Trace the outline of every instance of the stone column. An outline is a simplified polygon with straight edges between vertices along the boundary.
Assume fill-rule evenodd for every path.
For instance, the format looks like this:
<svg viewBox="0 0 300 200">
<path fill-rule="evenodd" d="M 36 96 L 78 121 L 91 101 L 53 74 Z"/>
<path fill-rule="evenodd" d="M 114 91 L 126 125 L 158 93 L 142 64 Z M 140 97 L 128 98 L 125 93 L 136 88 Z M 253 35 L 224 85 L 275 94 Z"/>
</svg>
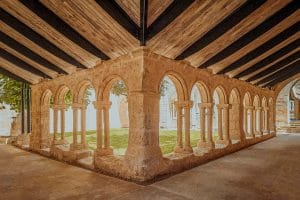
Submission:
<svg viewBox="0 0 300 200">
<path fill-rule="evenodd" d="M 212 123 L 212 115 L 213 103 L 208 103 L 207 106 L 207 140 L 208 138 L 207 144 L 210 149 L 214 149 L 215 147 L 214 140 L 213 142 Z"/>
<path fill-rule="evenodd" d="M 224 139 L 227 144 L 228 145 L 232 143 L 231 140 L 229 133 L 229 110 L 231 107 L 231 105 L 227 104 L 226 103 L 223 107 L 224 113 Z"/>
<path fill-rule="evenodd" d="M 174 150 L 174 152 L 178 153 L 182 153 L 183 151 L 182 133 L 182 125 L 183 119 L 182 104 L 178 101 L 174 103 L 176 107 L 177 115 L 177 142 L 176 146 Z"/>
<path fill-rule="evenodd" d="M 262 108 L 261 107 L 257 107 L 257 112 L 258 112 L 257 116 L 258 128 L 258 134 L 261 135 L 262 135 L 263 132 L 262 131 L 261 114 L 261 110 Z"/>
<path fill-rule="evenodd" d="M 96 101 L 94 102 L 93 103 L 96 110 L 96 119 L 97 123 L 96 121 L 97 127 L 96 126 L 97 138 L 97 147 L 96 151 L 101 151 L 102 147 L 102 139 L 103 129 L 102 118 L 103 110 L 100 104 L 98 104 L 100 103 Z"/>
<path fill-rule="evenodd" d="M 112 103 L 109 101 L 107 102 L 103 102 L 103 109 L 104 125 L 104 149 L 107 155 L 108 154 L 112 154 L 113 152 L 113 150 L 110 145 L 110 135 L 109 118 L 109 110 L 111 106 Z"/>
<path fill-rule="evenodd" d="M 53 106 L 53 118 L 54 122 L 53 120 L 54 126 L 53 124 L 54 131 L 53 138 L 54 144 L 57 139 L 58 124 L 58 110 L 56 106 Z"/>
<path fill-rule="evenodd" d="M 184 151 L 187 153 L 192 153 L 193 151 L 193 150 L 190 143 L 190 108 L 192 107 L 193 103 L 192 101 L 187 101 L 185 102 L 184 103 L 184 116 L 185 120 L 184 118 L 185 124 L 185 140 Z"/>
<path fill-rule="evenodd" d="M 83 105 L 81 108 L 81 143 L 83 148 L 86 148 L 86 107 Z"/>
<path fill-rule="evenodd" d="M 202 104 L 204 103 L 199 103 L 198 106 L 199 106 L 200 114 L 200 139 L 197 145 L 199 147 L 205 147 L 206 138 L 205 137 L 205 132 L 206 128 L 205 124 L 206 120 L 206 114 L 205 116 L 206 109 L 205 105 Z"/>
<path fill-rule="evenodd" d="M 264 128 L 264 132 L 268 134 L 270 132 L 269 129 L 268 116 L 269 118 L 268 113 L 268 108 L 266 107 L 264 107 L 264 125 L 265 123 Z"/>
<path fill-rule="evenodd" d="M 248 128 L 247 117 L 248 115 L 246 106 L 244 106 L 243 113 L 243 128 L 244 126 L 245 137 L 247 137 L 249 133 L 248 132 Z"/>
<path fill-rule="evenodd" d="M 222 107 L 221 105 L 217 105 L 218 115 L 218 140 L 223 140 L 223 120 L 222 111 Z"/>
<path fill-rule="evenodd" d="M 75 103 L 74 102 L 72 106 L 73 112 L 73 142 L 70 146 L 71 150 L 75 150 L 78 149 L 77 139 L 78 123 L 78 111 L 80 107 L 80 105 Z"/>
<path fill-rule="evenodd" d="M 61 139 L 64 140 L 65 138 L 65 107 L 64 107 L 60 109 L 61 115 Z"/>
<path fill-rule="evenodd" d="M 253 132 L 256 136 L 257 132 L 257 123 L 256 118 L 257 108 L 255 107 L 253 107 L 253 122 L 252 120 L 253 126 Z"/>
<path fill-rule="evenodd" d="M 253 129 L 253 107 L 251 106 L 249 106 L 248 111 L 249 109 L 250 117 L 250 122 L 249 126 L 250 124 L 250 130 L 249 128 L 250 133 L 249 133 L 254 139 L 255 137 Z"/>
</svg>

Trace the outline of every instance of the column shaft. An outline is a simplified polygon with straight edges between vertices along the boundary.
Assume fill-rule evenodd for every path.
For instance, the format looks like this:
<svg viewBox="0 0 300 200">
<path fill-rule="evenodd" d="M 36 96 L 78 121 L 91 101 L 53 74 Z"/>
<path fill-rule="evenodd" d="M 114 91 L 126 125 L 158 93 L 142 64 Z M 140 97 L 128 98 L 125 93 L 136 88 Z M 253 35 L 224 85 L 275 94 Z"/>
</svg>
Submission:
<svg viewBox="0 0 300 200">
<path fill-rule="evenodd" d="M 81 108 L 81 143 L 83 146 L 84 148 L 86 144 L 86 108 Z"/>
<path fill-rule="evenodd" d="M 251 108 L 249 108 L 250 118 L 249 131 L 251 132 L 249 134 L 253 137 L 255 137 L 253 130 L 253 109 Z"/>
<path fill-rule="evenodd" d="M 223 129 L 222 125 L 223 121 L 222 117 L 223 119 L 222 114 L 222 108 L 218 106 L 217 108 L 218 112 L 218 138 L 219 140 L 223 140 L 223 130 L 221 129 Z"/>
<path fill-rule="evenodd" d="M 61 114 L 61 139 L 64 140 L 65 138 L 65 109 L 64 108 L 60 110 Z"/>
<path fill-rule="evenodd" d="M 182 116 L 183 118 L 182 107 L 179 105 L 177 105 L 177 147 L 179 148 L 183 148 L 182 135 Z"/>
<path fill-rule="evenodd" d="M 187 102 L 188 105 L 185 105 L 184 108 L 185 125 L 185 145 L 184 150 L 187 152 L 193 152 L 193 150 L 190 143 L 190 106 L 191 108 L 190 102 Z"/>
<path fill-rule="evenodd" d="M 97 114 L 97 129 L 96 127 L 97 135 L 97 149 L 101 149 L 102 147 L 102 141 L 103 127 L 102 118 L 103 112 L 102 108 L 97 108 L 96 112 Z"/>
<path fill-rule="evenodd" d="M 206 122 L 205 117 L 205 107 L 200 107 L 200 139 L 203 143 L 204 142 L 206 141 L 205 136 L 205 131 L 206 127 L 205 126 L 205 120 Z"/>
<path fill-rule="evenodd" d="M 77 136 L 78 120 L 78 108 L 73 108 L 73 144 L 76 145 L 77 143 Z"/>
<path fill-rule="evenodd" d="M 53 125 L 54 129 L 54 133 L 53 138 L 54 141 L 57 140 L 57 136 L 58 126 L 58 111 L 55 107 L 53 110 L 54 117 L 53 115 L 54 121 L 54 127 Z"/>
<path fill-rule="evenodd" d="M 212 148 L 213 150 L 214 146 L 213 136 L 212 133 L 213 135 L 212 130 L 212 106 L 209 106 L 207 109 L 207 134 L 208 144 L 209 142 L 210 148 Z"/>
<path fill-rule="evenodd" d="M 109 109 L 108 107 L 104 107 L 104 148 L 110 148 L 110 137 L 109 133 L 110 129 L 109 124 Z"/>
<path fill-rule="evenodd" d="M 224 111 L 224 131 L 225 141 L 229 143 L 227 144 L 231 144 L 231 139 L 229 133 L 229 105 L 223 109 Z"/>
</svg>

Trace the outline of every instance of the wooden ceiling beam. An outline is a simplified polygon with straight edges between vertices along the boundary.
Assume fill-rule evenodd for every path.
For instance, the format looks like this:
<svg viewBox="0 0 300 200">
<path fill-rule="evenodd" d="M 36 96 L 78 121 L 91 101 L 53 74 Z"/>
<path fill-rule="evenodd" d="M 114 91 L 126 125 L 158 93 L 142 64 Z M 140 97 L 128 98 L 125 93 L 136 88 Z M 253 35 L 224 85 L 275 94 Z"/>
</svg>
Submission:
<svg viewBox="0 0 300 200">
<path fill-rule="evenodd" d="M 298 48 L 300 44 L 300 39 L 298 39 L 288 44 L 282 48 L 273 53 L 265 58 L 256 63 L 248 68 L 247 70 L 251 68 L 256 70 L 261 68 L 273 62 L 282 57 L 286 54 L 293 50 Z M 232 78 L 237 78 L 236 74 L 235 76 L 232 76 Z"/>
<path fill-rule="evenodd" d="M 238 68 L 261 55 L 274 47 L 298 32 L 300 26 L 300 22 L 298 22 L 288 28 L 266 42 L 249 52 L 245 55 L 228 66 L 224 68 L 216 74 L 221 74 L 229 72 Z M 239 78 L 249 74 L 257 70 L 259 68 L 248 68 L 235 76 L 235 78 Z"/>
<path fill-rule="evenodd" d="M 81 35 L 77 32 L 70 26 L 49 9 L 41 3 L 39 1 L 33 0 L 21 0 L 20 2 L 24 5 L 30 10 L 37 15 L 56 30 L 70 40 L 88 52 L 104 60 L 108 60 L 109 58 L 108 56 L 96 47 Z"/>
<path fill-rule="evenodd" d="M 278 62 L 277 62 L 271 66 L 257 74 L 245 80 L 245 81 L 249 82 L 254 81 L 267 75 L 275 71 L 280 69 L 289 64 L 300 58 L 300 51 L 298 51 L 296 52 L 284 59 Z"/>
<path fill-rule="evenodd" d="M 148 12 L 148 0 L 140 0 L 140 44 L 141 46 L 145 46 L 146 44 L 147 36 L 148 28 L 147 30 Z"/>
<path fill-rule="evenodd" d="M 273 81 L 297 69 L 297 68 L 300 69 L 299 66 L 300 62 L 299 60 L 295 62 L 288 65 L 282 69 L 271 75 L 257 82 L 255 85 L 263 85 L 271 81 Z"/>
<path fill-rule="evenodd" d="M 63 74 L 68 74 L 67 72 L 55 65 L 50 62 L 42 57 L 35 53 L 31 50 L 23 45 L 19 43 L 15 40 L 4 33 L 0 31 L 0 41 L 7 45 L 8 46 L 26 57 L 47 68 L 56 72 Z"/>
<path fill-rule="evenodd" d="M 53 79 L 50 76 L 43 72 L 35 68 L 22 60 L 15 56 L 2 49 L 0 49 L 0 56 L 6 60 L 23 69 L 29 72 L 38 76 L 40 76 L 44 78 Z"/>
<path fill-rule="evenodd" d="M 8 77 L 17 81 L 29 84 L 30 84 L 32 83 L 23 78 L 13 73 L 12 73 L 9 71 L 5 69 L 0 66 L 0 73 Z"/>
<path fill-rule="evenodd" d="M 229 16 L 224 19 L 213 28 L 191 45 L 179 55 L 174 59 L 179 60 L 181 60 L 186 58 L 200 50 L 204 48 L 212 42 L 221 36 L 226 32 L 236 25 L 241 21 L 252 13 L 257 9 L 264 3 L 267 1 L 265 0 L 248 0 L 242 5 L 231 13 Z"/>
<path fill-rule="evenodd" d="M 299 9 L 299 3 L 296 2 L 298 1 L 292 1 L 284 7 L 278 11 L 255 28 L 250 31 L 244 35 L 227 47 L 225 48 L 217 54 L 204 63 L 199 66 L 199 68 L 206 68 L 222 60 L 231 55 L 237 51 L 241 49 L 263 34 L 271 29 L 286 18 L 291 15 Z"/>
<path fill-rule="evenodd" d="M 172 22 L 184 11 L 196 0 L 183 0 L 185 1 L 179 0 L 174 0 L 163 12 L 148 28 L 147 40 L 149 40 L 152 38 L 166 27 Z"/>
<path fill-rule="evenodd" d="M 294 66 L 294 68 L 290 70 L 282 72 L 283 73 L 279 74 L 278 75 L 276 78 L 269 82 L 263 85 L 263 87 L 268 87 L 268 88 L 272 87 L 281 82 L 299 73 L 300 73 L 300 68 L 298 67 L 297 69 L 297 66 Z M 299 67 L 300 62 L 299 61 L 298 65 Z"/>
<path fill-rule="evenodd" d="M 54 45 L 42 36 L 21 22 L 13 16 L 1 8 L 0 11 L 0 19 L 6 24 L 39 46 L 61 59 L 76 67 L 85 69 L 86 67 L 69 55 Z"/>
<path fill-rule="evenodd" d="M 139 40 L 140 39 L 139 32 L 140 28 L 139 27 L 130 17 L 119 5 L 115 0 L 96 0 L 96 3 L 101 7 L 115 20 L 126 30 L 133 36 L 137 39 Z"/>
</svg>

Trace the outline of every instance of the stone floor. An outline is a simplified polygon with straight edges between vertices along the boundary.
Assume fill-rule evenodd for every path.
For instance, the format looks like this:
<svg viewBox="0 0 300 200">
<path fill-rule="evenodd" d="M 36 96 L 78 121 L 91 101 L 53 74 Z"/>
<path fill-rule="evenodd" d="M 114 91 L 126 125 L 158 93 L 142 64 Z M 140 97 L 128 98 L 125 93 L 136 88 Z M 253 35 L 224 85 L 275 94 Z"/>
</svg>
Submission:
<svg viewBox="0 0 300 200">
<path fill-rule="evenodd" d="M 4 145 L 0 145 L 0 199 L 7 200 L 20 199 L 24 200 L 47 199 L 100 199 L 131 200 L 147 199 L 152 200 L 207 199 L 211 200 L 216 199 L 232 199 L 279 200 L 299 199 L 300 195 L 300 134 L 283 135 L 277 137 L 232 154 L 179 174 L 147 186 L 143 186 L 98 174 L 92 172 L 87 170 L 72 166 L 23 151 L 11 146 Z"/>
</svg>

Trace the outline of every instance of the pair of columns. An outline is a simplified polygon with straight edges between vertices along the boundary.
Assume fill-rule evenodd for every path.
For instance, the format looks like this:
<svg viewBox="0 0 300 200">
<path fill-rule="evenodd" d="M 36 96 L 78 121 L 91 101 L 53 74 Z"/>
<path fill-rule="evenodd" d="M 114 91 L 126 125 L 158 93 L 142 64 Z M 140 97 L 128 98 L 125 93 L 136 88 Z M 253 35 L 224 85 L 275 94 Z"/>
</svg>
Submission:
<svg viewBox="0 0 300 200">
<path fill-rule="evenodd" d="M 231 107 L 231 105 L 229 104 L 219 104 L 217 105 L 218 115 L 218 143 L 226 144 L 227 145 L 231 144 L 231 141 L 229 133 L 229 110 Z"/>
<path fill-rule="evenodd" d="M 268 113 L 268 108 L 266 107 L 261 107 L 245 106 L 244 109 L 244 130 L 246 134 L 251 135 L 254 139 L 256 133 L 261 135 L 264 133 L 269 133 Z M 248 114 L 249 112 L 250 117 L 249 121 L 251 122 L 248 124 Z M 249 134 L 248 131 L 248 125 L 249 127 Z M 256 128 L 258 124 L 258 128 L 256 130 Z"/>
<path fill-rule="evenodd" d="M 113 154 L 113 150 L 110 145 L 110 136 L 109 117 L 109 110 L 112 104 L 112 102 L 110 101 L 95 101 L 94 104 L 96 111 L 97 119 L 96 117 L 97 123 L 97 129 L 96 127 L 97 135 L 97 148 L 96 152 L 102 155 L 109 155 Z M 104 133 L 104 142 L 103 139 L 103 131 Z"/>
<path fill-rule="evenodd" d="M 73 142 L 71 145 L 71 149 L 74 150 L 82 149 L 86 148 L 87 144 L 86 146 L 86 106 L 82 104 L 74 103 L 72 104 L 73 114 Z M 78 114 L 80 110 L 81 115 L 79 116 L 81 116 L 80 121 L 81 119 L 81 140 L 79 144 L 77 136 L 78 134 Z"/>
<path fill-rule="evenodd" d="M 213 103 L 199 103 L 198 105 L 200 109 L 200 139 L 197 145 L 197 146 L 201 148 L 204 147 L 208 147 L 212 149 L 215 147 L 212 134 L 212 115 Z"/>
<path fill-rule="evenodd" d="M 190 144 L 190 111 L 193 105 L 193 102 L 191 101 L 185 101 L 181 102 L 177 101 L 175 103 L 177 114 L 177 142 L 174 152 L 179 153 L 183 153 L 183 152 L 187 153 L 191 153 L 194 151 L 193 150 Z M 185 137 L 185 142 L 183 146 L 182 136 L 183 137 L 182 133 L 183 129 L 183 120 L 184 118 Z"/>
<path fill-rule="evenodd" d="M 60 140 L 62 140 L 62 142 L 65 138 L 65 114 L 66 106 L 64 105 L 53 105 L 53 122 L 54 124 L 53 129 L 54 127 L 53 143 L 56 144 L 58 140 L 58 114 L 60 111 L 60 121 L 61 127 L 60 125 L 61 131 L 61 136 Z"/>
</svg>

